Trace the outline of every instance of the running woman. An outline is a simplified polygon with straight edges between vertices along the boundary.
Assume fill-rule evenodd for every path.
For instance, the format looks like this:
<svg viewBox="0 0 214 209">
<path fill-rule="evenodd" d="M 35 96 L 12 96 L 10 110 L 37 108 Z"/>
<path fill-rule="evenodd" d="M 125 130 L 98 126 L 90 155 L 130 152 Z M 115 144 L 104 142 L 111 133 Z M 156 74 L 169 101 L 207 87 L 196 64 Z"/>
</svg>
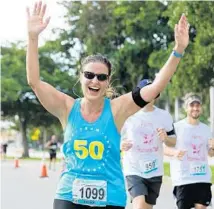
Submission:
<svg viewBox="0 0 214 209">
<path fill-rule="evenodd" d="M 52 86 L 40 79 L 40 75 L 38 55 L 38 45 L 39 35 L 47 26 L 50 20 L 50 17 L 44 20 L 46 6 L 39 2 L 34 5 L 33 11 L 27 9 L 28 29 L 27 63 L 26 65 L 28 82 L 43 106 L 51 113 L 59 119 L 64 130 L 64 143 L 62 149 L 65 158 L 66 168 L 60 178 L 55 196 L 54 209 L 75 209 L 100 208 L 117 209 L 126 207 L 126 193 L 124 179 L 120 162 L 120 132 L 125 120 L 155 98 L 166 86 L 176 70 L 183 53 L 189 42 L 189 29 L 186 17 L 182 16 L 175 28 L 175 45 L 174 50 L 166 63 L 160 71 L 158 76 L 152 84 L 144 86 L 140 85 L 136 86 L 133 91 L 111 100 L 106 97 L 108 92 L 111 79 L 112 70 L 112 66 L 108 59 L 101 55 L 92 55 L 84 59 L 81 66 L 80 79 L 83 94 L 83 98 L 75 99 L 59 91 Z"/>
</svg>

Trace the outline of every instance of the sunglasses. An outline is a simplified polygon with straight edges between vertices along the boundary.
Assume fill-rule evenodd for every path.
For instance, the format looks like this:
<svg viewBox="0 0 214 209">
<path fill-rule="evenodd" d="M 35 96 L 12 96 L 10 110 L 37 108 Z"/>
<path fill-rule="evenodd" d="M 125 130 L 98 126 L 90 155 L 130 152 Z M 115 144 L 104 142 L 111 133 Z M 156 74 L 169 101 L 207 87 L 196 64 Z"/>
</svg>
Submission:
<svg viewBox="0 0 214 209">
<path fill-rule="evenodd" d="M 84 75 L 84 77 L 90 80 L 94 79 L 95 75 L 98 80 L 99 81 L 103 81 L 107 80 L 109 76 L 106 74 L 96 74 L 92 72 L 85 71 L 81 73 L 85 74 Z"/>
</svg>

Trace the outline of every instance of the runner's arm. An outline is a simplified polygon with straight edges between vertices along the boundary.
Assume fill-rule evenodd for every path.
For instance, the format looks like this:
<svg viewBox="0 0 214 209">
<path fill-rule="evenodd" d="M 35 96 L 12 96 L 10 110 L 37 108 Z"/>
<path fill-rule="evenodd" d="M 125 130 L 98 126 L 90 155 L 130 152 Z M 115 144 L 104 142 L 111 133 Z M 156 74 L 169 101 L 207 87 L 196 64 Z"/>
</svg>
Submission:
<svg viewBox="0 0 214 209">
<path fill-rule="evenodd" d="M 51 113 L 55 116 L 58 117 L 64 128 L 67 121 L 68 109 L 69 111 L 74 102 L 74 99 L 63 93 L 57 90 L 49 84 L 42 81 L 40 79 L 39 59 L 38 56 L 38 46 L 39 34 L 46 28 L 50 21 L 50 17 L 44 18 L 46 11 L 46 4 L 44 4 L 40 1 L 35 3 L 32 13 L 28 7 L 26 11 L 27 13 L 27 23 L 28 41 L 27 48 L 26 63 L 27 79 L 28 83 L 31 87 L 35 93 L 42 105 Z"/>
<path fill-rule="evenodd" d="M 175 147 L 176 143 L 176 137 L 174 136 L 175 137 L 171 136 L 167 136 L 164 141 L 164 144 L 169 147 Z"/>
<path fill-rule="evenodd" d="M 50 141 L 45 144 L 45 148 L 49 148 L 50 146 L 51 141 L 50 143 Z"/>
<path fill-rule="evenodd" d="M 214 149 L 213 148 L 209 148 L 208 153 L 208 154 L 210 157 L 214 157 Z"/>
<path fill-rule="evenodd" d="M 175 156 L 176 150 L 175 148 L 167 147 L 169 146 L 164 146 L 164 155 L 171 157 Z"/>
<path fill-rule="evenodd" d="M 210 157 L 214 157 L 214 137 L 213 139 L 209 139 L 209 143 L 208 141 L 209 146 L 208 150 L 208 154 Z"/>
<path fill-rule="evenodd" d="M 164 90 L 171 78 L 175 72 L 180 61 L 180 56 L 175 55 L 175 53 L 172 53 L 169 58 L 156 77 L 153 83 L 149 85 L 144 86 L 140 91 L 141 103 L 145 105 L 151 101 L 156 98 L 159 93 Z M 141 109 L 143 105 L 140 106 L 136 104 L 134 100 L 133 101 L 132 93 L 128 93 L 128 94 L 123 95 L 115 99 L 114 106 L 113 104 L 117 117 L 116 122 L 118 129 L 119 130 L 120 130 L 123 124 L 128 117 L 136 112 Z M 174 52 L 176 51 L 179 55 L 183 54 L 183 53 L 187 46 L 189 42 L 189 25 L 185 16 L 183 14 L 178 23 L 175 27 L 175 43 Z"/>
</svg>

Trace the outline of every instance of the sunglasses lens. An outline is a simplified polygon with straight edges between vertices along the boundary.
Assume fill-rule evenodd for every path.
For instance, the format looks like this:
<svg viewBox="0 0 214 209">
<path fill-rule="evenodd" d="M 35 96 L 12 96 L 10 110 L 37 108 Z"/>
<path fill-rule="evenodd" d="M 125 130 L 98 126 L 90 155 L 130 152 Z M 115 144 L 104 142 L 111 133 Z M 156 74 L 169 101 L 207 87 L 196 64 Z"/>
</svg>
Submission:
<svg viewBox="0 0 214 209">
<path fill-rule="evenodd" d="M 83 72 L 85 77 L 88 79 L 92 79 L 96 76 L 95 75 L 94 73 L 85 71 L 86 72 Z"/>
<path fill-rule="evenodd" d="M 104 81 L 108 79 L 108 75 L 106 74 L 95 74 L 92 72 L 85 71 L 83 72 L 85 77 L 85 78 L 90 79 L 90 80 L 94 78 L 96 76 L 99 81 Z"/>
<path fill-rule="evenodd" d="M 98 76 L 97 74 L 97 79 L 100 81 L 104 81 L 108 79 L 108 75 L 104 74 L 99 74 Z"/>
</svg>

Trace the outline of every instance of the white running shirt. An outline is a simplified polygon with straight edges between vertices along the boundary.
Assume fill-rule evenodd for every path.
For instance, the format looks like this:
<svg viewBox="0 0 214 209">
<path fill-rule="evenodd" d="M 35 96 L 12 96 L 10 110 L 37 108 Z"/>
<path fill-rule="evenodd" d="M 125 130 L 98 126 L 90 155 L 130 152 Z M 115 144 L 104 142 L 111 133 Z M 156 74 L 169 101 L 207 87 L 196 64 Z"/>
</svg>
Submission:
<svg viewBox="0 0 214 209">
<path fill-rule="evenodd" d="M 197 125 L 192 125 L 188 123 L 186 119 L 184 119 L 174 124 L 176 134 L 177 138 L 176 149 L 182 149 L 187 151 L 182 160 L 179 160 L 173 157 L 171 158 L 170 163 L 170 167 L 172 182 L 174 186 L 196 183 L 211 183 L 211 172 L 210 168 L 208 164 L 208 140 L 211 139 L 211 133 L 210 129 L 206 124 L 200 123 Z"/>
<path fill-rule="evenodd" d="M 142 109 L 127 119 L 121 131 L 121 140 L 127 139 L 133 141 L 133 147 L 127 151 L 124 151 L 123 160 L 123 168 L 125 176 L 130 175 L 136 175 L 140 176 L 144 178 L 149 178 L 163 175 L 163 144 L 157 133 L 157 128 L 164 128 L 168 132 L 173 130 L 173 121 L 171 115 L 166 111 L 158 108 L 154 106 L 154 110 L 150 112 L 144 112 Z"/>
</svg>

